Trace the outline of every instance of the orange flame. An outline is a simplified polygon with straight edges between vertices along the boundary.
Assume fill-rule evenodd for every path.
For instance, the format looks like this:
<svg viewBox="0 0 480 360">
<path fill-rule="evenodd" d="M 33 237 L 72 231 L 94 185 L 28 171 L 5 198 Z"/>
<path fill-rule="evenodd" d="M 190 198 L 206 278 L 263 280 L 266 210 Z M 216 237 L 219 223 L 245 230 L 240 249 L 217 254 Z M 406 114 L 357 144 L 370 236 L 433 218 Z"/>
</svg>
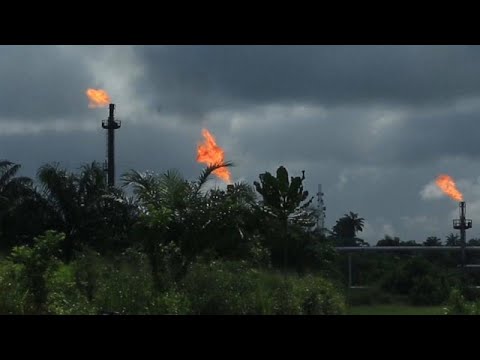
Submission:
<svg viewBox="0 0 480 360">
<path fill-rule="evenodd" d="M 204 142 L 198 145 L 197 150 L 197 162 L 207 164 L 208 166 L 216 164 L 224 163 L 225 157 L 224 150 L 216 144 L 216 140 L 214 136 L 206 129 L 202 129 L 202 134 L 204 138 Z M 229 184 L 232 183 L 230 171 L 225 167 L 217 169 L 213 172 L 216 176 Z"/>
<path fill-rule="evenodd" d="M 90 108 L 95 108 L 107 106 L 111 101 L 110 97 L 106 91 L 101 89 L 94 89 L 90 88 L 86 90 L 86 94 L 90 102 L 88 106 Z"/>
<path fill-rule="evenodd" d="M 447 195 L 454 200 L 459 201 L 463 201 L 463 194 L 458 190 L 454 181 L 449 175 L 439 175 L 436 180 L 436 185 Z"/>
</svg>

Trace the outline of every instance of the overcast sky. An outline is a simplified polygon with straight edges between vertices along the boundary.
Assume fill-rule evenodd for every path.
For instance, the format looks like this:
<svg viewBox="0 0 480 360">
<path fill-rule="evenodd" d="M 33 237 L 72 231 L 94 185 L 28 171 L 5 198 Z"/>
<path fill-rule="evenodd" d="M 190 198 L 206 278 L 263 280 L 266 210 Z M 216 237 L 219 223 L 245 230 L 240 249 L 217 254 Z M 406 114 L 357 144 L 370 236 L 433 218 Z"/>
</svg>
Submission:
<svg viewBox="0 0 480 360">
<path fill-rule="evenodd" d="M 84 91 L 89 87 L 106 89 L 112 98 L 123 126 L 117 133 L 117 175 L 131 168 L 161 172 L 177 167 L 187 178 L 194 179 L 203 167 L 195 161 L 196 144 L 201 140 L 201 127 L 209 128 L 226 152 L 227 158 L 237 165 L 232 171 L 234 180 L 252 182 L 264 171 L 274 172 L 279 165 L 285 165 L 293 176 L 305 169 L 308 189 L 314 196 L 318 183 L 322 184 L 327 208 L 326 225 L 331 228 L 345 212 L 354 211 L 366 219 L 366 229 L 359 235 L 373 244 L 386 234 L 406 240 L 424 241 L 427 236 L 436 235 L 444 239 L 452 230 L 452 219 L 458 216 L 458 204 L 437 192 L 431 184 L 438 174 L 447 173 L 455 179 L 467 202 L 467 216 L 473 220 L 473 228 L 466 237 L 480 237 L 480 54 L 479 46 L 278 46 L 0 46 L 0 157 L 22 164 L 22 175 L 34 176 L 40 164 L 56 161 L 71 169 L 78 168 L 82 163 L 105 159 L 105 133 L 100 122 L 108 116 L 108 109 L 90 109 Z"/>
</svg>

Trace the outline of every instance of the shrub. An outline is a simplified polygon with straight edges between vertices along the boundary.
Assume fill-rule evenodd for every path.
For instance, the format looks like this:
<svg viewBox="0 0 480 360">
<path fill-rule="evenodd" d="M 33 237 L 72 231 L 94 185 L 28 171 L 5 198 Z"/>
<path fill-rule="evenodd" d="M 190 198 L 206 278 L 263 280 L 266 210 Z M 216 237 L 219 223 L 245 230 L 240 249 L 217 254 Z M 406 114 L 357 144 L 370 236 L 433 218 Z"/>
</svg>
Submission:
<svg viewBox="0 0 480 360">
<path fill-rule="evenodd" d="M 83 249 L 85 250 L 76 255 L 76 260 L 71 263 L 74 273 L 76 286 L 87 299 L 92 303 L 97 287 L 97 280 L 99 276 L 99 270 L 102 265 L 102 259 L 98 253 L 90 249 Z"/>
<path fill-rule="evenodd" d="M 170 290 L 162 294 L 156 299 L 156 303 L 152 314 L 178 315 L 187 315 L 191 313 L 191 307 L 189 299 L 182 293 L 178 292 L 174 290 Z"/>
<path fill-rule="evenodd" d="M 19 315 L 33 312 L 33 310 L 28 307 L 32 303 L 29 292 L 22 274 L 23 266 L 4 259 L 3 261 L 0 261 L 0 314 L 3 315 L 10 314 L 15 315 Z"/>
<path fill-rule="evenodd" d="M 423 277 L 419 278 L 415 278 L 413 282 L 410 290 L 408 296 L 409 301 L 414 305 L 435 305 L 443 303 L 447 298 L 448 294 L 448 290 L 442 278 L 436 277 L 429 274 Z"/>
<path fill-rule="evenodd" d="M 415 256 L 400 264 L 385 275 L 380 282 L 381 289 L 395 295 L 403 295 L 408 296 L 408 301 L 415 305 L 435 305 L 440 304 L 447 300 L 449 294 L 449 290 L 453 284 L 453 280 L 449 278 L 446 272 L 442 269 L 434 265 L 422 256 Z"/>
<path fill-rule="evenodd" d="M 61 243 L 64 241 L 65 237 L 64 233 L 58 233 L 54 231 L 47 231 L 45 234 L 34 239 L 35 243 L 31 246 L 24 246 L 14 247 L 12 251 L 11 258 L 14 263 L 21 265 L 18 269 L 20 270 L 20 276 L 25 284 L 29 292 L 32 296 L 28 296 L 27 299 L 31 299 L 36 312 L 43 312 L 47 300 L 48 292 L 46 284 L 46 274 L 60 264 L 60 262 L 57 257 Z"/>
<path fill-rule="evenodd" d="M 364 288 L 348 289 L 348 304 L 352 306 L 365 305 L 388 304 L 393 303 L 393 296 L 390 294 L 377 287 L 373 287 L 371 288 Z"/>
<path fill-rule="evenodd" d="M 98 266 L 98 277 L 96 283 L 96 289 L 93 301 L 99 312 L 113 312 L 121 314 L 148 314 L 153 312 L 156 305 L 156 294 L 150 269 L 146 258 L 142 253 L 138 253 L 134 256 L 131 252 L 128 255 L 128 259 L 124 256 L 111 263 L 104 262 Z"/>
<path fill-rule="evenodd" d="M 190 300 L 193 314 L 253 314 L 255 309 L 254 303 L 254 297 L 256 286 L 254 279 L 255 275 L 253 270 L 248 267 L 245 262 L 227 262 L 213 261 L 207 264 L 203 263 L 197 263 L 191 266 L 183 282 L 183 289 L 185 293 Z"/>
<path fill-rule="evenodd" d="M 279 315 L 324 314 L 340 314 L 345 312 L 345 302 L 343 298 L 334 286 L 319 276 L 309 276 L 302 278 L 295 275 L 284 276 L 278 273 L 254 269 L 246 262 L 217 262 L 207 263 L 197 263 L 191 266 L 183 282 L 183 290 L 190 301 L 192 313 L 197 314 L 261 314 L 266 315 L 275 314 Z"/>
<path fill-rule="evenodd" d="M 47 310 L 50 314 L 63 315 L 95 314 L 95 307 L 89 303 L 87 298 L 77 286 L 75 275 L 75 268 L 71 265 L 66 265 L 62 264 L 47 277 L 47 287 L 48 291 L 47 302 Z"/>
<path fill-rule="evenodd" d="M 299 300 L 301 307 L 301 313 L 305 315 L 335 315 L 344 314 L 346 310 L 345 299 L 333 285 L 321 277 L 309 275 L 299 279 L 295 283 L 296 287 L 295 291 Z"/>
<path fill-rule="evenodd" d="M 474 308 L 471 303 L 467 302 L 462 294 L 461 290 L 455 287 L 450 293 L 445 311 L 445 315 L 468 315 L 474 313 Z"/>
</svg>

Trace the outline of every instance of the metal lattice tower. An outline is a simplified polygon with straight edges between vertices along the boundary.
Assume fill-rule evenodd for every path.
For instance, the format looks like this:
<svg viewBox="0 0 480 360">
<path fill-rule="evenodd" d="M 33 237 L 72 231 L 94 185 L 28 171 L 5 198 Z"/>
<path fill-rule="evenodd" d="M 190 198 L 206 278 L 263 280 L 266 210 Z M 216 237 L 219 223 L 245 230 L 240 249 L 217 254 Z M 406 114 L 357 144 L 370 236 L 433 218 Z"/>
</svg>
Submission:
<svg viewBox="0 0 480 360">
<path fill-rule="evenodd" d="M 322 234 L 324 233 L 325 225 L 325 212 L 326 208 L 324 204 L 323 196 L 324 194 L 322 191 L 322 185 L 318 184 L 317 202 L 318 212 L 317 224 L 317 228 Z"/>
<path fill-rule="evenodd" d="M 109 108 L 109 116 L 107 120 L 102 120 L 102 128 L 107 130 L 107 163 L 105 169 L 107 173 L 107 180 L 109 188 L 115 186 L 115 157 L 114 159 L 115 150 L 114 131 L 121 127 L 121 122 L 114 119 L 114 113 L 115 105 L 110 103 Z"/>
<path fill-rule="evenodd" d="M 453 228 L 460 230 L 460 238 L 462 267 L 464 268 L 466 263 L 466 256 L 465 252 L 466 242 L 466 229 L 472 228 L 472 220 L 466 218 L 466 202 L 459 202 L 459 219 L 453 220 Z"/>
</svg>

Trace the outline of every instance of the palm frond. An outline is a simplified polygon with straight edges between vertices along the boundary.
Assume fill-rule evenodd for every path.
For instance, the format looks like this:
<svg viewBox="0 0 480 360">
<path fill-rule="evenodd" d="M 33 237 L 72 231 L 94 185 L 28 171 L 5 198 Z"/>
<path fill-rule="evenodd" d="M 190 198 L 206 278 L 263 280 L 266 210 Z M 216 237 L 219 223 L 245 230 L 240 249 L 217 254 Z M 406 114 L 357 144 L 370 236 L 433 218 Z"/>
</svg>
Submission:
<svg viewBox="0 0 480 360">
<path fill-rule="evenodd" d="M 196 182 L 197 190 L 197 194 L 209 179 L 211 175 L 215 170 L 226 167 L 232 167 L 235 165 L 231 162 L 224 162 L 226 163 L 213 164 L 206 167 L 201 173 Z"/>
<path fill-rule="evenodd" d="M 9 163 L 9 164 L 4 166 L 0 166 L 0 170 L 1 168 L 2 170 L 0 173 L 0 187 L 2 187 L 6 185 L 12 178 L 14 178 L 19 169 L 20 169 L 21 165 L 17 164 Z"/>
</svg>

